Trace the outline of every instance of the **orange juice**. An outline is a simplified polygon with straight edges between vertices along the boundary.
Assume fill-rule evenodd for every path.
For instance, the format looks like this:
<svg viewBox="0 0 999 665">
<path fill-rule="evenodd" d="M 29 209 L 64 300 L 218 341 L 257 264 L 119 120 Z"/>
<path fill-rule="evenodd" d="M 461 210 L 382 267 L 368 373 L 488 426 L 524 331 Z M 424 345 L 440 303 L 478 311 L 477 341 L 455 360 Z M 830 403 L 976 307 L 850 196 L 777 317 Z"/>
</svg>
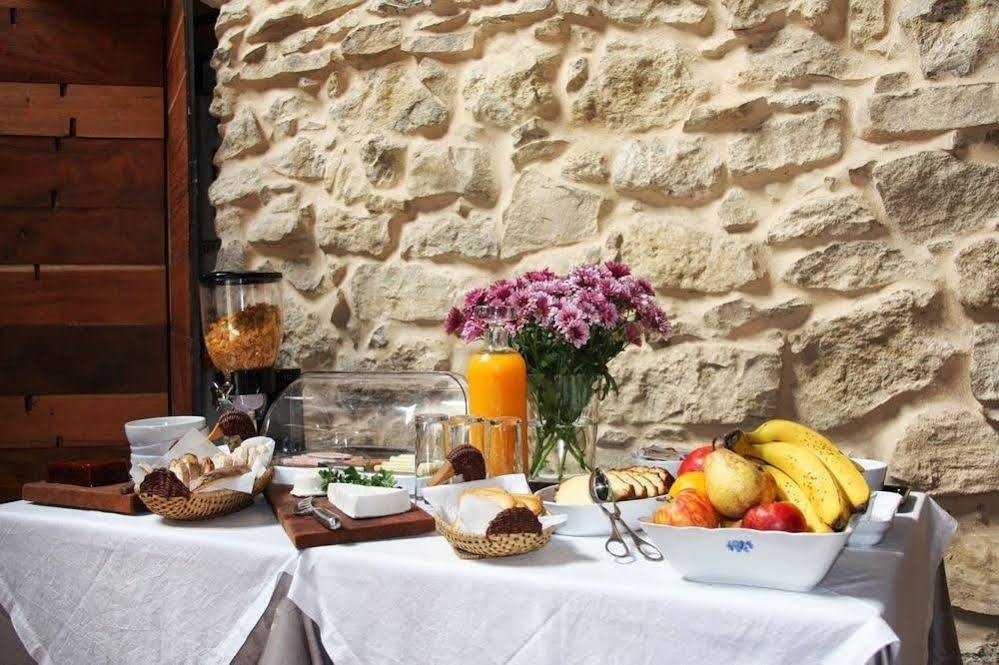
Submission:
<svg viewBox="0 0 999 665">
<path fill-rule="evenodd" d="M 469 387 L 469 410 L 471 415 L 487 418 L 503 416 L 515 416 L 521 418 L 521 471 L 527 472 L 529 463 L 527 448 L 527 377 L 525 361 L 519 353 L 507 348 L 491 349 L 472 355 L 468 362 L 467 375 Z M 491 441 L 487 469 L 489 476 L 500 475 L 516 471 L 515 454 L 515 439 L 511 436 L 497 436 Z"/>
</svg>

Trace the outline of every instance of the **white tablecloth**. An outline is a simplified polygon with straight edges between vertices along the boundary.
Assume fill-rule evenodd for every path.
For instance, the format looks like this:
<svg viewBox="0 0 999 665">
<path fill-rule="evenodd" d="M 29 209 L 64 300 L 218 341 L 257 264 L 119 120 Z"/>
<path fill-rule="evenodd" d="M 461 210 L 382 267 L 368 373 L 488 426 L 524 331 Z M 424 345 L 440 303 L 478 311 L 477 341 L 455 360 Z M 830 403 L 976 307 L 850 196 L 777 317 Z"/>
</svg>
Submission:
<svg viewBox="0 0 999 665">
<path fill-rule="evenodd" d="M 845 550 L 819 588 L 807 594 L 685 582 L 666 564 L 641 561 L 619 565 L 604 554 L 601 539 L 557 537 L 542 551 L 520 557 L 483 561 L 459 561 L 442 538 L 432 536 L 295 551 L 261 499 L 251 509 L 208 523 L 167 523 L 154 516 L 122 516 L 37 506 L 21 502 L 0 506 L 0 600 L 26 648 L 41 663 L 65 664 L 136 663 L 228 663 L 261 615 L 282 570 L 294 574 L 288 596 L 318 624 L 325 647 L 337 665 L 501 663 L 512 665 L 686 663 L 863 664 L 884 645 L 892 645 L 894 663 L 924 665 L 934 571 L 955 527 L 952 519 L 920 495 L 923 511 L 897 520 L 886 541 L 872 551 Z"/>
<path fill-rule="evenodd" d="M 132 516 L 45 507 L 22 502 L 0 505 L 0 600 L 27 651 L 41 664 L 94 665 L 117 663 L 195 664 L 228 663 L 235 655 L 262 614 L 282 571 L 292 572 L 298 556 L 261 497 L 250 509 L 206 523 L 168 523 L 153 515 Z"/>
<path fill-rule="evenodd" d="M 507 559 L 459 561 L 442 538 L 428 537 L 304 550 L 288 595 L 319 626 L 325 647 L 337 665 L 433 664 L 476 663 L 514 665 L 709 664 L 864 664 L 883 647 L 891 645 L 892 661 L 909 665 L 925 665 L 934 576 L 943 551 L 955 531 L 955 521 L 922 495 L 916 495 L 917 511 L 898 518 L 890 536 L 878 547 L 866 550 L 845 550 L 819 588 L 808 594 L 686 582 L 668 565 L 641 560 L 628 564 L 615 563 L 603 551 L 603 539 L 556 537 L 543 551 Z"/>
</svg>

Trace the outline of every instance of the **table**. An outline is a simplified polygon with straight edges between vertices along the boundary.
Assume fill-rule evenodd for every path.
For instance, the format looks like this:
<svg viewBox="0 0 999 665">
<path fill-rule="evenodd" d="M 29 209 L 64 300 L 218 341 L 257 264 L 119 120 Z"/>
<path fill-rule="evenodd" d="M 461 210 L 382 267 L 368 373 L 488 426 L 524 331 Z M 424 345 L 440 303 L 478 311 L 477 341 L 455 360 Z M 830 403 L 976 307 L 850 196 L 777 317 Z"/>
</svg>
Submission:
<svg viewBox="0 0 999 665">
<path fill-rule="evenodd" d="M 106 662 L 227 663 L 232 661 L 266 607 L 282 574 L 291 576 L 287 597 L 314 621 L 326 650 L 337 665 L 397 663 L 425 664 L 479 661 L 486 663 L 678 663 L 866 663 L 885 646 L 890 663 L 924 664 L 933 597 L 933 574 L 954 531 L 953 519 L 920 494 L 920 511 L 899 518 L 883 544 L 869 551 L 845 550 L 819 588 L 808 594 L 685 582 L 667 565 L 640 561 L 621 565 L 603 555 L 601 539 L 557 537 L 542 551 L 505 560 L 458 561 L 442 538 L 431 536 L 294 551 L 262 500 L 245 511 L 209 523 L 170 525 L 153 516 L 130 517 L 35 506 L 21 502 L 0 506 L 0 605 L 8 612 L 22 642 L 38 661 L 56 663 Z"/>
</svg>

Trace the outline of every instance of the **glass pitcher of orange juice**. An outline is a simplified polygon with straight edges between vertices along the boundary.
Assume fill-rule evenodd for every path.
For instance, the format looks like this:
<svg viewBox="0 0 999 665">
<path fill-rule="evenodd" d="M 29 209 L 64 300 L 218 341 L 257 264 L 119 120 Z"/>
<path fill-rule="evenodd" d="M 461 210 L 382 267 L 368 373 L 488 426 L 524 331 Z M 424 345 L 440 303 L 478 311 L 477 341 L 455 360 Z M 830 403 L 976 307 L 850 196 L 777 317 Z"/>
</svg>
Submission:
<svg viewBox="0 0 999 665">
<path fill-rule="evenodd" d="M 507 473 L 526 472 L 529 461 L 527 446 L 527 379 L 526 364 L 522 356 L 509 345 L 508 325 L 516 316 L 512 308 L 484 306 L 476 309 L 476 315 L 488 322 L 484 349 L 470 357 L 467 370 L 469 389 L 469 414 L 485 418 L 508 417 L 517 417 L 521 419 L 521 431 L 519 451 L 515 437 L 510 435 L 493 437 L 488 448 L 487 471 L 490 477 Z"/>
</svg>

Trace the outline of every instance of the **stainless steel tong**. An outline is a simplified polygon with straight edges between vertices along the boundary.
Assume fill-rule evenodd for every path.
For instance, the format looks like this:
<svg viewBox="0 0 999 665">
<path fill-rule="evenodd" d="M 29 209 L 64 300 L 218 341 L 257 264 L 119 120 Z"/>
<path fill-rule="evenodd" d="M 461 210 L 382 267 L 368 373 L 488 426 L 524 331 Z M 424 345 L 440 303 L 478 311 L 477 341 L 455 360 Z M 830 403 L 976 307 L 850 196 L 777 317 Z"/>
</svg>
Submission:
<svg viewBox="0 0 999 665">
<path fill-rule="evenodd" d="M 632 557 L 631 553 L 618 528 L 618 523 L 629 534 L 636 549 L 646 559 L 652 561 L 660 561 L 664 559 L 663 555 L 655 545 L 637 535 L 622 518 L 620 509 L 613 497 L 610 484 L 604 472 L 596 467 L 590 475 L 589 492 L 591 497 L 609 519 L 611 526 L 611 534 L 605 543 L 605 550 L 613 556 L 620 559 Z M 613 512 L 606 508 L 604 502 L 611 502 Z"/>
</svg>

